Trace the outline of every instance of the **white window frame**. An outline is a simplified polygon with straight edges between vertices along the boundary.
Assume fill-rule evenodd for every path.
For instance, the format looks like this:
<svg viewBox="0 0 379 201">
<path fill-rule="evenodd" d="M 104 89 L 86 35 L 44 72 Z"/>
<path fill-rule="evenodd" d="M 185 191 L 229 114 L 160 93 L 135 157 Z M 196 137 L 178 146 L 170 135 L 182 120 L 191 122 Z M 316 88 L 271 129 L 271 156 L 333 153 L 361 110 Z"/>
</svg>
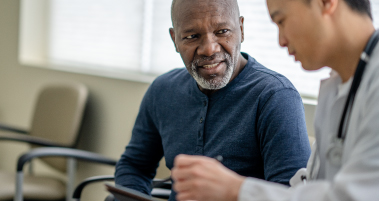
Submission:
<svg viewBox="0 0 379 201">
<path fill-rule="evenodd" d="M 143 29 L 143 43 L 142 54 L 144 58 L 140 60 L 143 61 L 142 66 L 140 71 L 107 68 L 105 71 L 103 66 L 86 66 L 82 65 L 52 62 L 48 60 L 46 55 L 48 46 L 46 38 L 48 37 L 48 30 L 49 0 L 22 0 L 21 5 L 19 48 L 19 61 L 22 65 L 42 68 L 76 73 L 125 80 L 147 83 L 152 83 L 159 74 L 149 73 L 150 63 L 149 56 L 151 53 L 151 47 L 150 43 L 151 39 L 151 26 L 144 26 Z M 148 25 L 152 18 L 151 11 L 153 8 L 149 2 L 153 0 L 144 0 L 145 2 L 144 22 Z"/>
<path fill-rule="evenodd" d="M 142 49 L 140 61 L 141 65 L 138 71 L 132 70 L 109 68 L 104 69 L 104 66 L 84 65 L 53 62 L 49 61 L 47 56 L 48 46 L 46 38 L 48 37 L 48 32 L 49 0 L 21 0 L 20 32 L 19 55 L 19 60 L 22 65 L 29 66 L 38 67 L 62 71 L 78 73 L 111 78 L 127 80 L 145 83 L 151 83 L 160 74 L 151 73 L 151 62 L 153 31 L 153 2 L 156 0 L 144 0 L 144 7 L 142 33 Z M 304 103 L 309 104 L 316 104 L 317 97 L 301 94 L 303 98 Z M 374 8 L 371 12 L 378 12 Z M 169 35 L 167 30 L 167 37 Z M 254 52 L 252 56 L 254 57 Z"/>
</svg>

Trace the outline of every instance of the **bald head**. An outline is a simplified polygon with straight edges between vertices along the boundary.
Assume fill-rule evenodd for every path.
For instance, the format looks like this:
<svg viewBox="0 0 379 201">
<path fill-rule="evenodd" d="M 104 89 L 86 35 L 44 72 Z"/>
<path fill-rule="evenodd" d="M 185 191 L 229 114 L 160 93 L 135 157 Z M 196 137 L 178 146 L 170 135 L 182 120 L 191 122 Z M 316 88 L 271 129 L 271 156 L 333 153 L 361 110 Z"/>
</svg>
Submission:
<svg viewBox="0 0 379 201">
<path fill-rule="evenodd" d="M 225 11 L 230 14 L 231 17 L 236 17 L 237 21 L 240 15 L 240 14 L 238 5 L 237 0 L 174 0 L 172 1 L 171 10 L 171 14 L 172 26 L 175 28 L 178 16 L 178 14 L 183 14 L 183 12 L 180 12 L 184 9 L 187 9 L 189 6 L 196 7 L 206 8 L 207 6 L 210 10 L 211 8 L 208 7 L 212 7 L 218 10 L 217 6 L 216 8 L 211 5 L 216 3 L 225 8 Z"/>
</svg>

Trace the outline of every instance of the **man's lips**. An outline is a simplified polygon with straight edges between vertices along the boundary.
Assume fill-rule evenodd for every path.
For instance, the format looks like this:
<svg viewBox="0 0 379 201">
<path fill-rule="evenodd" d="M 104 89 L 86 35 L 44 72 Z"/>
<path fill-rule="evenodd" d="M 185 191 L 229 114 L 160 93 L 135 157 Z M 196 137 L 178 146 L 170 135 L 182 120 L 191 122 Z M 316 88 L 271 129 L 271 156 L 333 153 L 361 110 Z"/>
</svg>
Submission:
<svg viewBox="0 0 379 201">
<path fill-rule="evenodd" d="M 215 67 L 219 65 L 220 63 L 221 62 L 217 63 L 206 65 L 201 66 L 206 69 L 210 69 Z"/>
<path fill-rule="evenodd" d="M 218 62 L 214 62 L 201 65 L 198 66 L 199 69 L 207 70 L 211 70 L 216 69 L 220 66 L 222 66 L 220 65 L 226 63 L 222 61 Z"/>
<path fill-rule="evenodd" d="M 224 66 L 226 69 L 226 63 L 224 62 L 216 62 L 218 63 L 207 64 L 202 66 L 198 66 L 198 70 L 200 74 L 202 72 L 204 76 L 206 75 L 210 75 L 222 73 Z"/>
<path fill-rule="evenodd" d="M 225 59 L 217 58 L 218 59 L 207 60 L 197 61 L 196 63 L 198 67 L 204 67 L 206 68 L 213 65 L 218 64 L 222 62 L 225 62 Z"/>
</svg>

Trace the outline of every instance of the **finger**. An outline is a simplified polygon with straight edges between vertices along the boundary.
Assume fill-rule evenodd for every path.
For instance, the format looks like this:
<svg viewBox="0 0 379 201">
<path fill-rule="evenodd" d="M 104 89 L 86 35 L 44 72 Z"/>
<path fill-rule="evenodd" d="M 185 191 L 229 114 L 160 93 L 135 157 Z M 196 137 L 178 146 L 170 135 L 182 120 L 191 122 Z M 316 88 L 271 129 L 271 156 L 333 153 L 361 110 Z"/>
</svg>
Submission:
<svg viewBox="0 0 379 201">
<path fill-rule="evenodd" d="M 172 169 L 172 177 L 174 181 L 186 180 L 191 179 L 197 179 L 197 178 L 209 180 L 218 180 L 219 178 L 216 174 L 215 176 L 215 172 L 219 171 L 220 168 L 225 168 L 222 165 L 214 160 L 215 161 L 212 160 L 208 161 L 204 161 L 196 163 L 190 166 L 183 166 L 177 167 L 177 166 Z"/>
<path fill-rule="evenodd" d="M 179 154 L 181 155 L 176 156 L 174 160 L 174 166 L 180 167 L 184 166 L 188 166 L 200 163 L 212 161 L 213 162 L 217 160 L 208 157 L 202 156 L 197 156 L 189 155 Z"/>
<path fill-rule="evenodd" d="M 184 192 L 177 193 L 176 198 L 175 196 L 176 200 L 181 201 L 197 200 L 196 194 L 195 196 L 192 192 L 188 191 L 184 191 Z"/>
<path fill-rule="evenodd" d="M 192 190 L 192 187 L 191 182 L 193 182 L 189 179 L 190 180 L 180 180 L 176 181 L 173 185 L 173 188 L 177 193 L 186 191 L 191 190 Z"/>
<path fill-rule="evenodd" d="M 182 192 L 198 192 L 204 188 L 208 183 L 206 178 L 205 180 L 202 178 L 190 178 L 188 179 L 178 180 L 174 182 L 173 187 L 175 191 L 179 193 Z"/>
<path fill-rule="evenodd" d="M 181 177 L 182 179 L 181 175 L 182 169 L 177 167 L 175 167 L 171 169 L 171 178 L 175 181 L 179 180 Z"/>
<path fill-rule="evenodd" d="M 195 178 L 198 174 L 199 171 L 196 169 L 199 169 L 198 165 L 194 165 L 192 166 L 178 167 L 174 167 L 172 170 L 171 175 L 173 180 L 176 181 L 186 180 Z"/>
<path fill-rule="evenodd" d="M 194 156 L 181 154 L 177 156 L 176 156 L 174 160 L 174 166 L 181 167 L 188 166 L 192 165 L 197 162 L 198 158 L 197 156 Z"/>
</svg>

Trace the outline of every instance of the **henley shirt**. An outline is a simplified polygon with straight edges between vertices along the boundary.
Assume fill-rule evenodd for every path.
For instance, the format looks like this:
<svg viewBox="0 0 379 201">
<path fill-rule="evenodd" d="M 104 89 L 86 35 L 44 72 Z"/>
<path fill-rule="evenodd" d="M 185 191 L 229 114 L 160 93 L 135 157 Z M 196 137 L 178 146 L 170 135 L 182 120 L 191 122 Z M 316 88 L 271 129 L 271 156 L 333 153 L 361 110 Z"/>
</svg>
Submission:
<svg viewBox="0 0 379 201">
<path fill-rule="evenodd" d="M 196 82 L 185 68 L 176 69 L 160 76 L 151 84 L 144 97 L 132 133 L 132 137 L 130 141 L 116 166 L 115 178 L 116 183 L 148 194 L 151 192 L 151 182 L 155 175 L 160 160 L 164 155 L 168 169 L 173 167 L 174 158 L 179 154 L 200 155 L 212 157 L 219 155 L 223 157 L 223 165 L 241 175 L 258 178 L 287 185 L 290 179 L 298 169 L 305 167 L 310 154 L 310 148 L 306 129 L 303 104 L 299 94 L 290 81 L 280 74 L 266 68 L 246 53 L 240 53 L 249 61 L 239 75 L 223 88 L 208 96 L 200 91 Z M 175 200 L 175 193 L 173 190 L 169 200 Z"/>
</svg>

